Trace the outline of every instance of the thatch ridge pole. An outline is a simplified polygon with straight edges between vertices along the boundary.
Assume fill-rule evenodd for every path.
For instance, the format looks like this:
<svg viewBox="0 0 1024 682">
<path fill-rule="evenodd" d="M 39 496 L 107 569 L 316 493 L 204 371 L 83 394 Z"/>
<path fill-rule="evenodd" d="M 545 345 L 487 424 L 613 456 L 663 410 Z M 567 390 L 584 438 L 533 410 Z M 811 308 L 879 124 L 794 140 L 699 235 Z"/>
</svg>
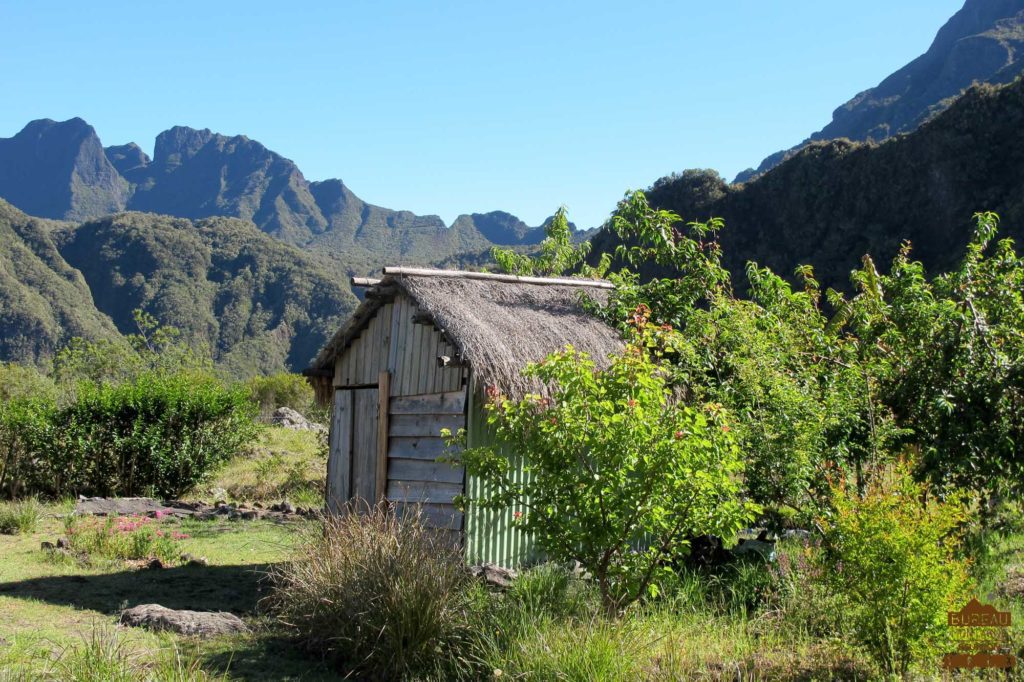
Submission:
<svg viewBox="0 0 1024 682">
<path fill-rule="evenodd" d="M 350 281 L 352 286 L 357 287 L 370 287 L 375 286 L 380 283 L 381 280 L 377 278 L 357 277 L 352 277 Z"/>
<path fill-rule="evenodd" d="M 614 289 L 614 284 L 601 280 L 534 277 L 503 274 L 418 268 L 398 267 L 384 267 L 382 272 L 386 275 L 396 276 L 441 277 L 481 280 L 540 285 L 556 285 L 580 287 L 589 287 L 605 289 Z"/>
</svg>

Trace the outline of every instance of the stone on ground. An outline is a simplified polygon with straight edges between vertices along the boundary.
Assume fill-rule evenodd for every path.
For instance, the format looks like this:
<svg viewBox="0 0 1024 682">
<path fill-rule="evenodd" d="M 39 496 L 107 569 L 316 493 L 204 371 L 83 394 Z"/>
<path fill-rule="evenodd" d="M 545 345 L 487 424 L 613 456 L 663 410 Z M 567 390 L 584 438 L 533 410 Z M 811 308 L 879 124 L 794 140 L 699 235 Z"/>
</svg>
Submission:
<svg viewBox="0 0 1024 682">
<path fill-rule="evenodd" d="M 151 630 L 162 631 L 169 631 L 185 635 L 213 636 L 217 635 L 248 632 L 248 628 L 242 620 L 233 614 L 224 612 L 204 612 L 185 610 L 172 610 L 157 604 L 144 604 L 127 609 L 121 613 L 121 624 L 134 627 L 145 627 Z"/>
</svg>

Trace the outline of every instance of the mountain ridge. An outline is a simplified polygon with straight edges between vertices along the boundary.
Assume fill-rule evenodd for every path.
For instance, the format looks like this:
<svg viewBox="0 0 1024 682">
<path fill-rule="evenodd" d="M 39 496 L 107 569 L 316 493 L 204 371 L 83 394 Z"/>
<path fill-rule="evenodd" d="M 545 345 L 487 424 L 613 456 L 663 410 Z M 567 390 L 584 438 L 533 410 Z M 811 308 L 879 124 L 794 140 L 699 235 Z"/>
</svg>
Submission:
<svg viewBox="0 0 1024 682">
<path fill-rule="evenodd" d="M 834 110 L 832 120 L 825 126 L 794 147 L 767 156 L 756 169 L 747 169 L 736 176 L 733 182 L 745 182 L 770 170 L 811 142 L 844 138 L 856 141 L 882 141 L 896 135 L 911 132 L 925 121 L 943 110 L 974 83 L 1007 84 L 1024 71 L 1024 0 L 966 0 L 964 6 L 940 28 L 927 51 L 885 78 L 877 86 L 861 92 Z"/>
<path fill-rule="evenodd" d="M 370 271 L 388 262 L 431 263 L 495 245 L 506 246 L 538 243 L 543 237 L 543 226 L 531 227 L 505 211 L 461 214 L 448 226 L 437 215 L 425 215 L 373 205 L 360 199 L 339 179 L 308 181 L 294 162 L 245 135 L 228 135 L 186 126 L 174 126 L 157 135 L 152 159 L 134 142 L 104 147 L 95 129 L 79 117 L 60 122 L 44 119 L 33 121 L 11 138 L 0 138 L 0 195 L 30 214 L 45 218 L 81 221 L 123 211 L 138 211 L 186 218 L 233 217 L 251 221 L 263 231 L 287 243 L 345 260 L 353 272 Z"/>
</svg>

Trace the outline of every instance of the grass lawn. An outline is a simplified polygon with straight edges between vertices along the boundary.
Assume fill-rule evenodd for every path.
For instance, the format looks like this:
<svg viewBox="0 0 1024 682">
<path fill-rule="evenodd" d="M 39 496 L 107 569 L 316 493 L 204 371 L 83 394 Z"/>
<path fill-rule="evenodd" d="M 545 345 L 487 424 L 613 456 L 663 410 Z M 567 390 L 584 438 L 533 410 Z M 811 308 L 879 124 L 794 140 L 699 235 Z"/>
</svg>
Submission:
<svg viewBox="0 0 1024 682">
<path fill-rule="evenodd" d="M 208 559 L 209 566 L 190 565 L 153 570 L 133 567 L 123 562 L 92 560 L 88 566 L 68 556 L 55 560 L 50 552 L 39 549 L 41 541 L 53 541 L 63 533 L 63 524 L 57 516 L 67 508 L 48 504 L 46 516 L 35 533 L 20 535 L 0 535 L 0 669 L 8 675 L 26 675 L 29 679 L 53 670 L 55 658 L 66 648 L 82 647 L 95 631 L 112 636 L 121 609 L 144 603 L 158 603 L 168 608 L 229 611 L 242 616 L 253 629 L 253 634 L 201 640 L 120 627 L 115 635 L 125 642 L 125 648 L 146 660 L 177 646 L 185 655 L 200 660 L 204 669 L 219 673 L 228 670 L 230 678 L 259 679 L 325 679 L 325 671 L 313 660 L 304 658 L 269 635 L 257 609 L 264 588 L 263 575 L 269 565 L 287 557 L 293 537 L 309 522 L 160 520 L 161 526 L 190 535 L 181 541 L 182 551 Z"/>
</svg>

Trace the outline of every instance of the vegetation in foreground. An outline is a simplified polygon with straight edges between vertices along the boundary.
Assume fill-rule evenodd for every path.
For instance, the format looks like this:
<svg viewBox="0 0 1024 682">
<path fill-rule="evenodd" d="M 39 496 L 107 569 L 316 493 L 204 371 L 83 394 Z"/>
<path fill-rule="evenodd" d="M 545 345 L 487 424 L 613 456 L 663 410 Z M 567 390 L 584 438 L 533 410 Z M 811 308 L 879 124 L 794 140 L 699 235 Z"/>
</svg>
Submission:
<svg viewBox="0 0 1024 682">
<path fill-rule="evenodd" d="M 983 213 L 960 269 L 930 280 L 905 246 L 886 275 L 868 258 L 852 276 L 853 296 L 821 291 L 809 267 L 797 270 L 798 289 L 757 264 L 748 265 L 749 299 L 736 296 L 717 243 L 718 221 L 678 226 L 678 216 L 654 209 L 636 192 L 625 198 L 612 222 L 627 244 L 586 271 L 608 275 L 619 286 L 595 313 L 623 329 L 626 349 L 603 370 L 570 347 L 525 370 L 545 380 L 548 394 L 514 401 L 489 391 L 490 421 L 499 445 L 456 454 L 470 473 L 485 480 L 484 495 L 461 504 L 515 508 L 515 518 L 552 563 L 526 572 L 508 591 L 494 592 L 468 578 L 450 541 L 381 509 L 287 536 L 302 540 L 297 548 L 276 547 L 273 586 L 261 586 L 251 569 L 226 571 L 223 579 L 186 581 L 215 590 L 178 602 L 207 610 L 220 599 L 255 624 L 252 637 L 196 643 L 196 658 L 182 658 L 182 675 L 260 676 L 245 663 L 279 647 L 297 657 L 303 649 L 341 675 L 415 679 L 513 677 L 525 679 L 864 678 L 937 675 L 942 654 L 956 647 L 944 617 L 971 595 L 1018 613 L 1022 589 L 1020 512 L 1004 502 L 1023 490 L 1019 449 L 1024 421 L 1024 266 L 1011 240 L 996 241 L 997 218 Z M 8 367 L 0 416 L 1 478 L 7 495 L 126 491 L 204 494 L 218 474 L 236 497 L 318 493 L 306 484 L 321 443 L 284 455 L 256 424 L 257 402 L 270 405 L 297 385 L 293 380 L 228 383 L 166 331 L 141 314 L 129 348 L 80 342 L 67 347 L 47 377 Z M 171 528 L 141 520 L 67 521 L 67 550 L 46 552 L 26 544 L 54 523 L 31 502 L 5 506 L 9 547 L 31 548 L 32 558 L 10 565 L 39 575 L 3 580 L 0 602 L 22 617 L 47 599 L 112 616 L 130 585 L 128 602 L 152 601 L 153 577 L 210 569 L 173 555 L 200 546 L 208 527 Z M 515 271 L 554 274 L 579 265 L 585 250 L 568 242 L 561 213 L 536 259 L 495 256 Z M 716 550 L 709 557 L 694 550 L 703 542 L 731 544 L 750 522 L 798 538 L 743 558 Z M 122 645 L 100 634 L 79 650 L 98 666 Z M 616 263 L 672 266 L 678 277 L 646 282 Z M 29 674 L 49 675 L 18 644 L 2 654 Z M 1006 652 L 1022 654 L 1020 630 L 1010 628 L 997 645 Z M 108 587 L 91 603 L 76 577 Z M 162 658 L 147 654 L 145 666 L 129 674 L 145 678 Z M 164 557 L 170 568 L 140 571 L 139 562 Z M 506 475 L 519 463 L 531 469 L 525 481 Z M 217 539 L 268 529 L 256 524 Z M 212 652 L 237 652 L 239 667 Z"/>
</svg>

